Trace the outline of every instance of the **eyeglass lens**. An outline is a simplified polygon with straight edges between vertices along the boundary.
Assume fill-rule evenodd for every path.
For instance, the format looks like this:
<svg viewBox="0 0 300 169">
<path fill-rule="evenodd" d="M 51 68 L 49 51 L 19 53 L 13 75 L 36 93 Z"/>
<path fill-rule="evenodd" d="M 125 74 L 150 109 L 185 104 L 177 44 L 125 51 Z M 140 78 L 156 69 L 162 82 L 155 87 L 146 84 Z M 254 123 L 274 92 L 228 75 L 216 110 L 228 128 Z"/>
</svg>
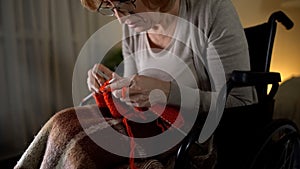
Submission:
<svg viewBox="0 0 300 169">
<path fill-rule="evenodd" d="M 98 12 L 102 14 L 103 15 L 109 16 L 113 16 L 114 14 L 114 9 L 116 9 L 120 12 L 125 13 L 132 13 L 134 11 L 135 7 L 135 6 L 132 1 L 129 0 L 129 1 L 120 2 L 113 7 L 110 3 L 106 2 L 102 3 L 98 10 Z"/>
</svg>

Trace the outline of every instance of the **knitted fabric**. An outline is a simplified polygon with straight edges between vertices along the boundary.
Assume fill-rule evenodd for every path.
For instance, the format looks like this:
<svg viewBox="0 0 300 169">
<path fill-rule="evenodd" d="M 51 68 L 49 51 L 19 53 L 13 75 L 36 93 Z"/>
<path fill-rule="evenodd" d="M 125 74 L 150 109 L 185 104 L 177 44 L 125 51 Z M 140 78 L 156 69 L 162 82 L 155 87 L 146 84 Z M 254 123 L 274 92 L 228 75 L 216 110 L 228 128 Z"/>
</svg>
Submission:
<svg viewBox="0 0 300 169">
<path fill-rule="evenodd" d="M 122 115 L 130 116 L 134 116 L 143 119 L 147 118 L 140 112 L 142 112 L 149 109 L 147 108 L 135 108 L 133 109 L 123 104 L 119 101 L 117 99 L 113 100 L 110 89 L 105 89 L 105 87 L 110 83 L 108 82 L 104 83 L 100 88 L 100 93 L 96 93 L 94 94 L 94 98 L 98 107 L 107 107 L 110 111 L 111 115 L 115 118 L 122 118 L 122 121 L 126 128 L 128 136 L 130 137 L 130 147 L 131 149 L 129 162 L 130 166 L 131 169 L 136 169 L 136 167 L 134 163 L 134 151 L 135 147 L 134 136 L 128 123 L 128 119 Z M 157 115 L 161 120 L 157 120 L 157 126 L 159 126 L 163 132 L 167 129 L 171 127 L 179 128 L 183 126 L 184 122 L 184 121 L 182 117 L 179 113 L 179 109 L 177 107 L 171 106 L 162 106 L 157 104 L 157 105 L 152 106 L 150 111 Z M 163 112 L 161 114 L 157 113 L 159 112 Z"/>
</svg>

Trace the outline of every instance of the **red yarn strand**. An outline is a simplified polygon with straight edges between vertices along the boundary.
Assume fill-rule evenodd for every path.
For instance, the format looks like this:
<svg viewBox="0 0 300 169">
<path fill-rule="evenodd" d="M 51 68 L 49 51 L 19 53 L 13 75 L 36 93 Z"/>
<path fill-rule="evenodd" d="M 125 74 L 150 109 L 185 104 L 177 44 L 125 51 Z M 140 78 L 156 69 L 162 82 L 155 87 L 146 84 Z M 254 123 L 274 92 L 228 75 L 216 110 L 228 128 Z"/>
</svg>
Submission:
<svg viewBox="0 0 300 169">
<path fill-rule="evenodd" d="M 126 128 L 127 133 L 130 138 L 130 153 L 129 164 L 131 169 L 137 169 L 137 168 L 134 163 L 134 157 L 135 147 L 136 145 L 134 140 L 134 136 L 131 129 L 127 119 L 121 115 L 127 113 L 126 116 L 132 116 L 132 115 L 140 117 L 141 119 L 145 119 L 146 118 L 142 112 L 148 110 L 148 108 L 136 108 L 129 114 L 128 114 L 131 109 L 128 107 L 117 101 L 114 102 L 111 95 L 111 91 L 106 89 L 105 87 L 110 83 L 107 81 L 100 88 L 101 93 L 95 93 L 94 96 L 96 103 L 99 107 L 107 107 L 114 118 L 122 118 L 122 122 Z M 157 126 L 161 128 L 163 133 L 166 129 L 167 129 L 173 125 L 177 128 L 183 127 L 184 121 L 182 117 L 179 113 L 177 108 L 169 106 L 166 107 L 157 105 L 151 108 L 151 111 L 155 114 L 159 116 L 161 120 L 157 119 L 156 124 L 157 122 Z M 124 94 L 124 97 L 126 92 L 123 88 L 122 91 L 122 97 Z M 156 112 L 161 112 L 163 111 L 164 112 L 160 115 Z"/>
</svg>

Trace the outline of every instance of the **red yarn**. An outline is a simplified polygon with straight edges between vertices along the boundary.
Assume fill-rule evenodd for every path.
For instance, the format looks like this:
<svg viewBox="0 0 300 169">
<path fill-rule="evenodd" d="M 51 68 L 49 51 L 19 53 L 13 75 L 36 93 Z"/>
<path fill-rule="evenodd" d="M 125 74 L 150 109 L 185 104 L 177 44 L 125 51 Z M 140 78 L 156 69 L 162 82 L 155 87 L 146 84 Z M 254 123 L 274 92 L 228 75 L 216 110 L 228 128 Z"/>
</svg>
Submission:
<svg viewBox="0 0 300 169">
<path fill-rule="evenodd" d="M 134 163 L 134 151 L 135 147 L 134 136 L 131 130 L 131 127 L 129 126 L 127 118 L 123 117 L 122 114 L 131 115 L 137 116 L 143 119 L 145 119 L 145 118 L 141 112 L 148 110 L 148 108 L 140 108 L 136 107 L 133 112 L 128 112 L 133 110 L 118 101 L 113 101 L 110 90 L 105 88 L 109 83 L 107 80 L 100 88 L 101 93 L 98 93 L 94 94 L 94 98 L 96 102 L 96 104 L 100 107 L 108 107 L 112 116 L 115 118 L 123 118 L 122 121 L 126 128 L 127 133 L 130 138 L 130 149 L 131 147 L 130 155 L 130 159 L 129 163 L 131 169 L 137 169 Z M 184 122 L 184 121 L 182 117 L 179 113 L 178 108 L 171 106 L 169 106 L 165 107 L 160 105 L 156 105 L 151 107 L 151 111 L 157 115 L 161 118 L 163 122 L 161 122 L 157 120 L 157 125 L 161 128 L 163 132 L 170 127 L 173 126 L 176 128 L 181 128 Z M 159 112 L 163 112 L 160 116 Z"/>
<path fill-rule="evenodd" d="M 123 123 L 126 127 L 127 132 L 129 137 L 130 137 L 130 149 L 131 147 L 130 154 L 130 162 L 129 160 L 130 168 L 132 169 L 136 169 L 136 166 L 134 164 L 134 151 L 135 147 L 134 136 L 129 125 L 128 126 L 128 122 L 126 118 L 123 118 Z"/>
</svg>

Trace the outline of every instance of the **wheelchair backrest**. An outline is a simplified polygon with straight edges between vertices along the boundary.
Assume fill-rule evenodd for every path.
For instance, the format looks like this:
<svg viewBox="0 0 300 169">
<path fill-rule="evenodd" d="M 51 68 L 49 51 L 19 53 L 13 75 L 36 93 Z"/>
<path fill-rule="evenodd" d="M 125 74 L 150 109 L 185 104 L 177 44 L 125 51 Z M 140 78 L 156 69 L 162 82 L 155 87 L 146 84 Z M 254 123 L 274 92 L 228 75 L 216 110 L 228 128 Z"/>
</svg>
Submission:
<svg viewBox="0 0 300 169">
<path fill-rule="evenodd" d="M 276 21 L 278 21 L 282 23 L 287 29 L 291 29 L 293 27 L 293 23 L 283 12 L 279 11 L 278 12 L 274 12 L 269 18 L 268 22 L 262 24 L 247 28 L 243 29 L 245 30 L 246 37 L 247 39 L 250 58 L 251 71 L 256 72 L 269 72 L 270 66 L 273 47 L 277 24 Z M 265 86 L 256 86 L 257 93 L 259 101 L 261 101 L 265 99 L 267 95 L 267 85 L 263 85 Z"/>
</svg>

